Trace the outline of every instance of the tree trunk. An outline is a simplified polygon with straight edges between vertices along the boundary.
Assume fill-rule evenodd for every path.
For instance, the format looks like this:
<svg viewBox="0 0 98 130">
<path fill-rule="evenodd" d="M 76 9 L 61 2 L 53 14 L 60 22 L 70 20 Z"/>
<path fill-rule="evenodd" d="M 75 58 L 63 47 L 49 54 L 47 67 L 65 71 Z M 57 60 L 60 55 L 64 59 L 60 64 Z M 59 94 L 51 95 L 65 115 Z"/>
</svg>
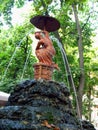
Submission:
<svg viewBox="0 0 98 130">
<path fill-rule="evenodd" d="M 77 41 L 78 39 L 77 43 L 78 41 L 78 45 L 79 57 L 79 64 L 80 72 L 79 87 L 77 93 L 79 106 L 81 118 L 82 118 L 82 100 L 84 85 L 85 80 L 84 67 L 83 52 L 83 47 L 82 38 L 82 34 L 80 25 L 78 16 L 77 7 L 75 3 L 72 5 L 72 6 L 74 14 L 76 24 L 78 36 Z"/>
</svg>

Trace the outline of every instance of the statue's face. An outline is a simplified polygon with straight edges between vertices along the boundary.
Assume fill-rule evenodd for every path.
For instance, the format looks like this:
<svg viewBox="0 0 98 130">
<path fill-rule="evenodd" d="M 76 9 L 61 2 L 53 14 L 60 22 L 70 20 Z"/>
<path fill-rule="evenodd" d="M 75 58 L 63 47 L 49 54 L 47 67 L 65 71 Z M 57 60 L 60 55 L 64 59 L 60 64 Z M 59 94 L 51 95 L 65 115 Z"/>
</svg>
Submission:
<svg viewBox="0 0 98 130">
<path fill-rule="evenodd" d="M 40 32 L 35 32 L 35 37 L 38 39 L 40 39 Z"/>
<path fill-rule="evenodd" d="M 38 39 L 45 37 L 45 33 L 41 31 L 37 32 L 35 32 L 35 37 Z"/>
</svg>

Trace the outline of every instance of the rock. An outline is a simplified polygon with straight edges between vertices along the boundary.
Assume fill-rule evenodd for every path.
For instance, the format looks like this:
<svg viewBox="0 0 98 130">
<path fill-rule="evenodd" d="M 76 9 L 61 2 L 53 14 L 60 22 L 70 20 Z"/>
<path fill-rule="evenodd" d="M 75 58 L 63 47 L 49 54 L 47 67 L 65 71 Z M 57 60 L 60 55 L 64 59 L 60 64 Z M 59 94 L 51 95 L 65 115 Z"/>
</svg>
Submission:
<svg viewBox="0 0 98 130">
<path fill-rule="evenodd" d="M 83 130 L 96 130 L 93 125 L 89 122 L 85 120 L 82 120 L 84 121 L 80 121 L 82 122 Z"/>
<path fill-rule="evenodd" d="M 39 80 L 40 81 L 34 80 L 27 80 L 23 82 L 17 85 L 16 85 L 14 90 L 9 97 L 7 105 L 3 108 L 0 108 L 0 130 L 50 130 L 56 130 L 54 129 L 58 128 L 58 130 L 81 130 L 81 122 L 75 117 L 72 107 L 71 102 L 69 97 L 70 95 L 68 88 L 62 83 L 58 83 L 53 81 L 49 81 Z M 92 129 L 89 128 L 91 127 L 86 127 L 86 125 L 83 121 L 83 128 L 86 128 L 82 130 L 95 130 L 93 126 Z M 46 121 L 49 125 L 43 125 L 43 122 Z"/>
<path fill-rule="evenodd" d="M 69 91 L 65 85 L 64 84 L 60 84 L 56 82 L 52 81 L 43 81 L 43 83 L 40 79 L 40 81 L 32 80 L 28 80 L 20 84 L 16 85 L 15 89 L 13 93 L 11 93 L 11 96 L 9 98 L 7 106 L 8 105 L 22 105 L 39 106 L 45 106 L 50 105 L 54 107 L 56 107 L 60 109 L 66 110 L 70 110 L 72 109 L 71 102 L 69 99 L 69 95 L 70 95 Z"/>
<path fill-rule="evenodd" d="M 68 113 L 64 113 L 59 111 L 58 109 L 51 107 L 47 106 L 41 107 L 22 106 L 7 106 L 7 107 L 0 109 L 0 113 L 3 113 L 0 116 L 0 130 L 4 130 L 4 128 L 8 129 L 8 128 L 12 130 L 12 129 L 16 129 L 16 128 L 20 130 L 20 129 L 27 130 L 47 130 L 48 128 L 41 125 L 44 120 L 46 120 L 50 123 L 48 124 L 53 124 L 61 129 L 65 129 L 65 128 L 69 130 L 77 130 L 78 129 L 77 120 L 72 116 Z M 67 121 L 67 118 L 71 118 L 69 119 Z M 72 129 L 71 128 L 72 126 Z"/>
</svg>

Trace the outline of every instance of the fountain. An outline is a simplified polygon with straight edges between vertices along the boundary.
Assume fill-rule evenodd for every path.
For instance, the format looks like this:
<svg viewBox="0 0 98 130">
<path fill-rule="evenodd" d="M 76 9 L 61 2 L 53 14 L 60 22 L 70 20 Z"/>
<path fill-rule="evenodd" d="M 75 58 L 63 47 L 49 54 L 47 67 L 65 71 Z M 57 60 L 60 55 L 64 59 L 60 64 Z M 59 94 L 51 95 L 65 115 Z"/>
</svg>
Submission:
<svg viewBox="0 0 98 130">
<path fill-rule="evenodd" d="M 49 32 L 56 31 L 60 26 L 59 22 L 54 18 L 47 16 L 36 16 L 30 20 L 32 24 L 36 26 L 38 28 L 42 30 L 40 31 L 35 33 L 35 38 L 39 39 L 38 44 L 36 48 L 36 55 L 39 61 L 39 62 L 33 65 L 34 69 L 34 79 L 32 80 L 27 80 L 21 83 L 17 84 L 14 88 L 13 92 L 10 95 L 7 103 L 5 107 L 0 108 L 0 130 L 95 130 L 93 126 L 93 125 L 86 121 L 80 121 L 76 116 L 73 110 L 70 98 L 69 99 L 70 93 L 68 89 L 64 83 L 59 83 L 55 81 L 52 80 L 53 69 L 54 70 L 55 69 L 59 70 L 59 68 L 57 64 L 52 61 L 52 59 L 55 54 L 56 53 L 52 43 L 49 37 Z"/>
</svg>

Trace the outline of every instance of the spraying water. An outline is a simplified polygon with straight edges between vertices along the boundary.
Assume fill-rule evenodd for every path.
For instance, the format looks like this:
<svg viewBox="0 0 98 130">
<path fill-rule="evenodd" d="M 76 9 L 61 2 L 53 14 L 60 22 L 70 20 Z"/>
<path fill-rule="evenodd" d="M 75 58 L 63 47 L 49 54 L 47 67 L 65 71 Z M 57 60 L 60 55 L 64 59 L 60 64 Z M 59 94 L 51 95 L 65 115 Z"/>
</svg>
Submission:
<svg viewBox="0 0 98 130">
<path fill-rule="evenodd" d="M 54 41 L 56 41 L 57 44 L 60 49 L 63 59 L 64 65 L 65 65 L 65 69 L 67 72 L 68 76 L 68 80 L 70 85 L 73 89 L 75 96 L 77 107 L 78 115 L 81 120 L 81 118 L 79 106 L 77 95 L 74 83 L 72 76 L 70 67 L 68 62 L 67 57 L 62 45 L 57 38 L 56 38 L 52 36 L 49 37 Z"/>
<path fill-rule="evenodd" d="M 32 50 L 33 49 L 30 49 L 27 56 L 26 61 L 24 65 L 23 72 L 21 78 L 22 81 L 24 74 L 27 64 L 30 54 Z"/>
<path fill-rule="evenodd" d="M 52 36 L 49 37 L 54 41 L 56 41 L 57 44 L 60 49 L 63 59 L 63 60 L 65 67 L 66 72 L 67 70 L 68 80 L 70 85 L 73 89 L 75 96 L 76 103 L 77 107 L 77 111 L 79 118 L 80 119 L 81 119 L 80 111 L 79 106 L 77 95 L 74 83 L 73 78 L 71 72 L 71 71 L 67 58 L 66 54 L 60 41 L 56 38 Z M 80 121 L 81 129 L 82 130 L 83 130 L 82 124 L 81 120 L 78 121 Z"/>
<path fill-rule="evenodd" d="M 11 57 L 6 69 L 2 78 L 0 84 L 2 83 L 6 75 L 10 65 L 11 65 L 13 59 L 18 49 L 23 41 L 33 30 L 32 28 L 24 37 L 18 44 L 18 45 L 15 49 L 12 55 L 12 57 Z"/>
</svg>

